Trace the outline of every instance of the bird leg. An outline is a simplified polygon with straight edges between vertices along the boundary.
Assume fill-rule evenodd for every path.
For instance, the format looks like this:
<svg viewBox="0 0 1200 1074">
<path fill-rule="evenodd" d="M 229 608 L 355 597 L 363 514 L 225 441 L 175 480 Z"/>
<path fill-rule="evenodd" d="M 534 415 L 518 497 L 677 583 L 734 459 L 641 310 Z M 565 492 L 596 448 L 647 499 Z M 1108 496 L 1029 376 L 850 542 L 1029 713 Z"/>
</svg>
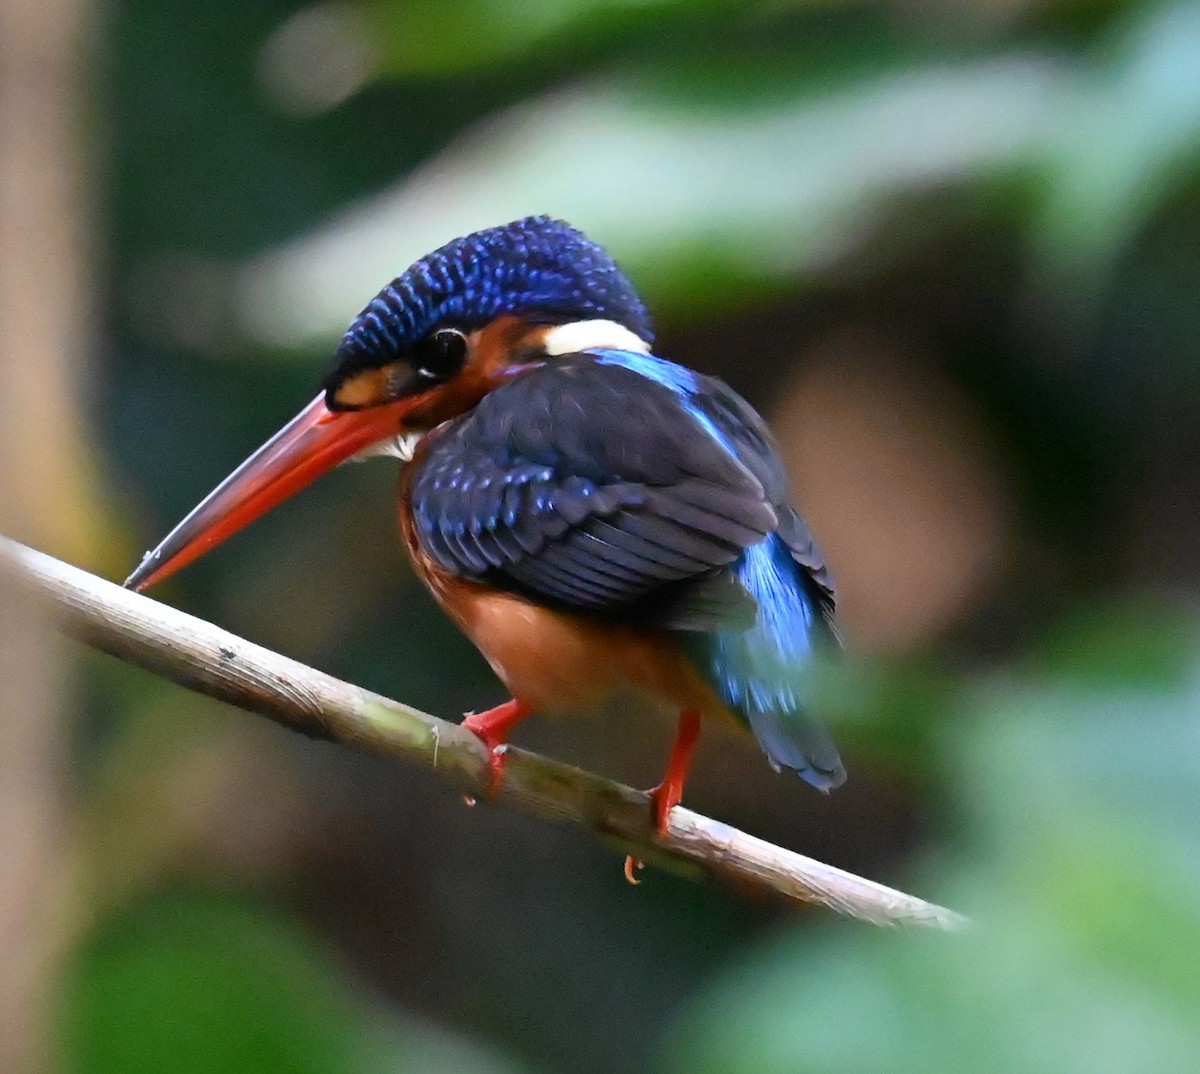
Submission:
<svg viewBox="0 0 1200 1074">
<path fill-rule="evenodd" d="M 653 817 L 656 829 L 660 835 L 666 833 L 670 811 L 681 799 L 685 781 L 700 732 L 700 714 L 695 711 L 685 711 L 680 716 L 676 735 L 663 779 L 660 784 L 649 791 Z M 625 862 L 625 877 L 632 883 L 639 883 L 634 877 L 634 870 L 642 867 L 643 863 L 630 855 Z"/>
<path fill-rule="evenodd" d="M 531 714 L 532 707 L 516 698 L 481 713 L 466 715 L 461 724 L 479 737 L 488 749 L 488 762 L 490 774 L 489 794 L 494 795 L 498 792 L 502 783 L 505 761 L 504 745 L 513 726 Z"/>
<path fill-rule="evenodd" d="M 656 829 L 661 834 L 666 833 L 670 811 L 681 800 L 684 784 L 699 735 L 700 727 L 700 714 L 695 711 L 686 711 L 680 715 L 676 736 L 662 782 L 649 792 Z"/>
</svg>

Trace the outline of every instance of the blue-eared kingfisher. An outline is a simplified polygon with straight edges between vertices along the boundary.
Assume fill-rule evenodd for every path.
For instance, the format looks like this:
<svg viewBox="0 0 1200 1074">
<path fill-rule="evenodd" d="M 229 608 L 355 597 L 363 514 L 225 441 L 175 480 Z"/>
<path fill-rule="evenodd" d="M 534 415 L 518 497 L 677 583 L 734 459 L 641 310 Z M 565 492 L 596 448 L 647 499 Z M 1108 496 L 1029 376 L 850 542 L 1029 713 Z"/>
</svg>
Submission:
<svg viewBox="0 0 1200 1074">
<path fill-rule="evenodd" d="M 661 832 L 680 797 L 702 718 L 732 718 L 750 728 L 774 769 L 788 768 L 822 791 L 840 785 L 846 776 L 835 746 L 807 711 L 810 657 L 823 645 L 835 643 L 833 581 L 808 527 L 791 504 L 782 462 L 761 416 L 723 383 L 656 356 L 647 312 L 631 284 L 605 250 L 562 221 L 539 215 L 458 238 L 416 262 L 372 299 L 343 336 L 320 394 L 216 488 L 142 562 L 125 584 L 140 590 L 168 577 L 342 461 L 379 455 L 401 458 L 398 522 L 414 568 L 442 608 L 481 651 L 513 699 L 463 721 L 488 746 L 494 786 L 502 778 L 503 746 L 513 726 L 532 713 L 583 712 L 623 698 L 669 710 L 679 725 L 665 775 L 651 794 L 654 822 Z"/>
</svg>

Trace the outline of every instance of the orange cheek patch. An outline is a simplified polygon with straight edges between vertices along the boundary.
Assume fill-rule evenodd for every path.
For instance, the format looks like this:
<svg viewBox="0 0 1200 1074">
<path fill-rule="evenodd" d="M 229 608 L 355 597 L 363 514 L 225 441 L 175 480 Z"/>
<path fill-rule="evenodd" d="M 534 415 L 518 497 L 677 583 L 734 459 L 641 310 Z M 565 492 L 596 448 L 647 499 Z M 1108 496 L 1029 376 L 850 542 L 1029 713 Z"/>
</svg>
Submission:
<svg viewBox="0 0 1200 1074">
<path fill-rule="evenodd" d="M 340 384 L 333 396 L 332 402 L 337 408 L 358 409 L 380 405 L 390 400 L 389 385 L 396 370 L 393 365 L 379 368 L 369 369 L 349 377 Z"/>
<path fill-rule="evenodd" d="M 396 361 L 383 366 L 364 370 L 345 378 L 328 401 L 334 410 L 359 410 L 375 407 L 403 398 L 411 398 L 413 406 L 408 415 L 410 422 L 430 427 L 468 410 L 515 369 L 541 355 L 543 339 L 549 329 L 544 326 L 530 326 L 519 317 L 507 315 L 468 335 L 468 356 L 461 370 L 444 382 L 422 383 L 410 361 Z"/>
<path fill-rule="evenodd" d="M 541 343 L 548 329 L 542 326 L 531 327 L 522 319 L 514 315 L 504 315 L 468 337 L 471 347 L 470 367 L 489 376 L 527 360 L 541 350 Z"/>
</svg>

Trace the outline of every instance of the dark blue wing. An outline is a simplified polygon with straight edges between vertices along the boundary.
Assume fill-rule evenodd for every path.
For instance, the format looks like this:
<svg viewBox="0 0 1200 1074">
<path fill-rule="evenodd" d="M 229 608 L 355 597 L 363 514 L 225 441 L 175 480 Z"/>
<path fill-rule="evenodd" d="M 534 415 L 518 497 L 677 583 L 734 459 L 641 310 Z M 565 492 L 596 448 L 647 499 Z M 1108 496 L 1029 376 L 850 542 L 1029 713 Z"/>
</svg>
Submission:
<svg viewBox="0 0 1200 1074">
<path fill-rule="evenodd" d="M 732 709 L 747 722 L 773 765 L 791 769 L 812 785 L 827 791 L 845 780 L 845 769 L 827 732 L 808 713 L 810 688 L 805 669 L 815 648 L 836 638 L 833 627 L 834 591 L 831 576 L 805 522 L 790 505 L 786 477 L 773 438 L 756 412 L 724 384 L 642 356 L 611 353 L 600 359 L 639 368 L 671 385 L 712 435 L 752 473 L 778 516 L 776 531 L 746 550 L 729 569 L 730 576 L 753 599 L 757 613 L 751 623 L 726 623 L 697 636 L 692 653 Z"/>
<path fill-rule="evenodd" d="M 592 355 L 571 355 L 522 374 L 484 398 L 475 410 L 434 435 L 412 486 L 412 505 L 418 538 L 426 552 L 452 573 L 513 587 L 566 606 L 605 611 L 652 604 L 660 625 L 696 630 L 755 612 L 753 601 L 727 568 L 779 525 L 780 515 L 755 467 L 746 464 L 676 384 Z M 693 377 L 679 367 L 645 358 L 670 376 Z"/>
</svg>

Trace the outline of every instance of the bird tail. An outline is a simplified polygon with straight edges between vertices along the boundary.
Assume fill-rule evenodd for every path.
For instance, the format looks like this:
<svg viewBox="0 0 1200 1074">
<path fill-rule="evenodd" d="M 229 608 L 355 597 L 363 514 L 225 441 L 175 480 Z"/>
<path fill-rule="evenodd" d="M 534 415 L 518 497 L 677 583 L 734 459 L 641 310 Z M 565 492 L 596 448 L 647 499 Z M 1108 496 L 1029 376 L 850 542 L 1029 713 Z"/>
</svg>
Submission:
<svg viewBox="0 0 1200 1074">
<path fill-rule="evenodd" d="M 706 636 L 705 664 L 712 680 L 731 709 L 749 725 L 773 767 L 791 769 L 807 782 L 825 792 L 844 783 L 846 772 L 829 734 L 805 711 L 811 690 L 809 675 L 815 646 L 835 638 L 822 612 L 814 585 L 782 539 L 774 533 L 746 551 L 733 568 L 739 582 L 758 603 L 757 619 L 748 629 L 719 631 Z"/>
</svg>

